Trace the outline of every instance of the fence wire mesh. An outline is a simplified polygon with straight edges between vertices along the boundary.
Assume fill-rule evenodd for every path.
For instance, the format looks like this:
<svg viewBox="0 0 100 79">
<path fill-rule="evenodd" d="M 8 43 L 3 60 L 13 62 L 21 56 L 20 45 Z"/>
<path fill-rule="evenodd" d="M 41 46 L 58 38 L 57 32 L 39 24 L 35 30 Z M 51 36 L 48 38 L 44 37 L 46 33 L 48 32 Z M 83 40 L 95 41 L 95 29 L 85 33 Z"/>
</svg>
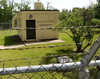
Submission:
<svg viewBox="0 0 100 79">
<path fill-rule="evenodd" d="M 55 45 L 40 47 L 33 47 L 19 48 L 15 48 L 11 50 L 12 49 L 0 49 L 1 54 L 0 59 L 0 79 L 81 79 L 79 75 L 80 69 L 81 68 L 85 69 L 87 67 L 84 67 L 82 63 L 80 61 L 83 56 L 87 54 L 87 53 L 84 52 L 80 53 L 76 53 L 69 49 L 69 50 L 64 49 L 67 47 L 70 47 L 70 45 L 74 45 L 76 44 L 65 44 L 63 45 Z M 62 28 L 51 28 L 53 27 L 45 28 L 21 28 L 11 29 L 11 22 L 10 24 L 9 22 L 10 26 L 9 28 L 4 28 L 4 24 L 3 22 L 0 26 L 0 30 L 3 31 L 0 33 L 1 35 L 4 34 L 4 35 L 8 34 L 8 36 L 17 34 L 18 33 L 12 30 L 17 30 L 34 29 L 40 30 L 51 29 L 68 29 L 83 28 L 87 28 L 92 27 L 90 28 L 95 28 L 97 27 L 97 30 L 95 29 L 93 30 L 97 31 L 98 31 L 98 27 L 100 27 L 100 26 L 89 26 L 82 27 Z M 84 75 L 82 79 L 100 79 L 100 63 L 99 59 L 95 60 L 96 61 L 93 61 L 88 65 L 89 75 L 87 74 Z M 38 57 L 34 57 L 35 52 L 36 53 L 40 53 L 41 54 L 41 49 L 43 49 L 44 47 L 44 50 L 48 52 L 50 49 L 50 52 L 45 56 L 39 57 L 40 55 Z M 8 57 L 10 54 L 16 52 L 16 54 L 19 50 L 21 52 L 17 54 L 20 54 L 16 56 L 19 56 L 17 57 L 11 56 L 11 58 Z M 26 58 L 24 58 L 21 56 L 19 55 L 23 52 L 24 57 L 26 56 Z M 57 47 L 62 48 L 63 46 L 63 49 L 59 50 L 58 51 Z M 30 53 L 31 52 L 34 54 L 31 54 L 32 56 L 27 57 Z M 60 57 L 62 60 L 59 61 L 56 59 Z M 27 49 L 31 51 L 29 52 L 26 52 L 28 51 L 24 49 Z M 95 56 L 99 54 L 100 54 L 99 51 Z M 90 42 L 86 42 L 82 44 L 89 43 Z M 39 50 L 40 52 L 36 52 L 36 50 Z M 67 59 L 67 62 L 65 62 L 65 59 Z M 42 48 L 40 49 L 35 49 L 37 48 Z M 94 43 L 94 42 L 95 41 L 91 42 Z M 91 59 L 94 60 L 94 59 L 95 58 Z M 70 51 L 71 53 L 68 52 Z M 28 53 L 28 54 L 24 54 L 27 53 Z M 67 53 L 69 54 L 64 54 Z M 80 44 L 79 42 L 78 44 Z M 76 46 L 72 46 L 74 47 Z M 10 52 L 12 53 L 9 53 Z M 65 56 L 67 57 L 64 57 Z"/>
<path fill-rule="evenodd" d="M 84 54 L 79 54 L 75 55 L 71 54 L 73 55 L 69 55 L 67 56 L 69 57 L 73 60 L 73 62 L 65 63 L 66 62 L 58 63 L 57 62 L 56 58 L 57 56 L 52 56 L 52 58 L 54 58 L 53 62 L 52 60 L 51 63 L 47 64 L 49 62 L 45 62 L 43 61 L 37 65 L 35 65 L 35 63 L 37 64 L 37 60 L 36 62 L 37 59 L 32 59 L 27 61 L 27 60 L 16 62 L 16 60 L 12 62 L 13 61 L 5 61 L 2 63 L 0 63 L 1 64 L 0 67 L 1 65 L 0 70 L 0 78 L 3 79 L 80 79 L 79 76 L 79 69 L 83 67 L 83 66 L 80 61 L 79 63 L 77 60 L 77 56 L 82 55 L 80 56 L 84 56 Z M 99 68 L 100 64 L 100 63 L 99 59 L 98 61 L 93 61 L 90 63 L 88 68 L 90 72 L 90 76 L 89 76 L 87 74 L 84 76 L 87 76 L 90 78 L 88 79 L 97 79 L 98 77 Z M 49 56 L 47 57 L 40 58 L 42 57 L 37 58 L 39 59 L 38 63 L 41 60 L 49 61 L 46 59 L 50 59 L 49 58 Z M 15 66 L 12 69 L 11 66 L 14 65 L 15 65 L 16 64 L 16 66 Z M 21 65 L 17 65 L 18 64 L 17 63 L 21 63 Z M 60 55 L 60 56 L 64 56 L 62 55 Z M 73 56 L 71 57 L 69 56 Z M 50 58 L 51 60 L 51 56 Z M 23 67 L 22 65 L 23 63 Z M 59 54 L 58 56 L 59 57 Z"/>
<path fill-rule="evenodd" d="M 100 25 L 90 26 L 81 26 L 69 27 L 52 27 L 40 28 L 23 28 L 17 27 L 17 22 L 15 22 L 15 28 L 12 28 L 12 23 L 10 22 L 6 23 L 0 23 L 0 28 L 1 32 L 3 30 L 20 30 L 33 29 L 41 30 L 52 29 L 71 29 L 84 28 L 100 28 Z"/>
</svg>

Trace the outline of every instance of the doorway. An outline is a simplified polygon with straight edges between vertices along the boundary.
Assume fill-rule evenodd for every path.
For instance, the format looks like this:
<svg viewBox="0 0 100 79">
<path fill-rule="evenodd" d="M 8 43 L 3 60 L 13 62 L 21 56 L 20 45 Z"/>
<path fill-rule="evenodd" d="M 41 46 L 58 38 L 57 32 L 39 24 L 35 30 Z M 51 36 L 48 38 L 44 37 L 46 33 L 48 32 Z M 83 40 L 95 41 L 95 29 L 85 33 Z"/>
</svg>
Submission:
<svg viewBox="0 0 100 79">
<path fill-rule="evenodd" d="M 27 39 L 36 39 L 36 29 L 26 29 Z M 26 20 L 26 28 L 35 28 L 35 20 Z"/>
</svg>

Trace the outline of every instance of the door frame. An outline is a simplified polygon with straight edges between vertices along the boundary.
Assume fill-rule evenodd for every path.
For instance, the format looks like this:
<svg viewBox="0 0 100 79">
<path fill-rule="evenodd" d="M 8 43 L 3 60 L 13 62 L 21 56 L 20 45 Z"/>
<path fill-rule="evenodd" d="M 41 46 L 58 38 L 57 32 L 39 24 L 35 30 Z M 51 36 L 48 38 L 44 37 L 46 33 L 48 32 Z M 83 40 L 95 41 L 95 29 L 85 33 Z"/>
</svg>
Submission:
<svg viewBox="0 0 100 79">
<path fill-rule="evenodd" d="M 26 38 L 28 40 L 36 39 L 36 29 L 26 29 Z M 29 28 L 36 28 L 36 20 L 26 20 L 26 28 L 28 28 L 27 23 L 28 21 L 35 21 L 30 23 L 34 23 L 34 24 L 32 24 L 33 25 L 33 27 L 29 27 Z M 33 38 L 32 35 L 33 35 Z M 30 25 L 29 25 L 30 26 Z M 30 33 L 29 33 L 30 32 Z M 33 34 L 32 33 L 33 33 Z M 34 34 L 34 35 L 33 34 Z M 30 37 L 31 36 L 31 37 Z"/>
</svg>

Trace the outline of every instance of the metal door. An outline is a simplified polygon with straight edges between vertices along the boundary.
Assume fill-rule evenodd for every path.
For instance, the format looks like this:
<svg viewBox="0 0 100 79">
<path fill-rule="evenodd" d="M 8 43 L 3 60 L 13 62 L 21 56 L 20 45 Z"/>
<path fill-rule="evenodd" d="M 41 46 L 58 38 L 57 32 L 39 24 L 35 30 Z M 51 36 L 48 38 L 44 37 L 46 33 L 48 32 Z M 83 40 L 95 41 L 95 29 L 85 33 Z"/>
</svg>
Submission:
<svg viewBox="0 0 100 79">
<path fill-rule="evenodd" d="M 27 38 L 28 39 L 36 39 L 36 30 L 34 29 L 28 29 L 26 30 Z M 35 20 L 26 20 L 26 28 L 35 28 Z"/>
</svg>

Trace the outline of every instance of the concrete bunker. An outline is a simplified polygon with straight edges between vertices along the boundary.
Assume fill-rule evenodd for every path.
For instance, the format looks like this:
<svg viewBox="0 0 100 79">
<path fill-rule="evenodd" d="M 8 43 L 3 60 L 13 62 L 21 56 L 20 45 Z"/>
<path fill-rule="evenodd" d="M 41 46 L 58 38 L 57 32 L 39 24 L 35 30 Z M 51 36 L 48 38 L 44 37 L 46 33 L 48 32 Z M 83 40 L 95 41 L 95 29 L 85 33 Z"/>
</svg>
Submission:
<svg viewBox="0 0 100 79">
<path fill-rule="evenodd" d="M 59 11 L 57 10 L 42 10 L 42 3 L 40 2 L 35 2 L 34 5 L 34 10 L 23 10 L 17 13 L 17 15 L 13 17 L 12 22 L 12 26 L 13 30 L 15 27 L 15 23 L 14 25 L 15 19 L 17 19 L 17 28 L 42 28 L 54 27 L 58 22 L 59 21 L 58 16 L 59 18 Z M 19 29 L 18 32 L 18 34 L 22 41 L 34 41 L 48 39 L 57 39 L 59 38 L 59 34 L 58 31 L 54 31 L 51 29 L 44 29 L 46 30 L 40 29 L 29 29 L 21 30 Z"/>
</svg>

